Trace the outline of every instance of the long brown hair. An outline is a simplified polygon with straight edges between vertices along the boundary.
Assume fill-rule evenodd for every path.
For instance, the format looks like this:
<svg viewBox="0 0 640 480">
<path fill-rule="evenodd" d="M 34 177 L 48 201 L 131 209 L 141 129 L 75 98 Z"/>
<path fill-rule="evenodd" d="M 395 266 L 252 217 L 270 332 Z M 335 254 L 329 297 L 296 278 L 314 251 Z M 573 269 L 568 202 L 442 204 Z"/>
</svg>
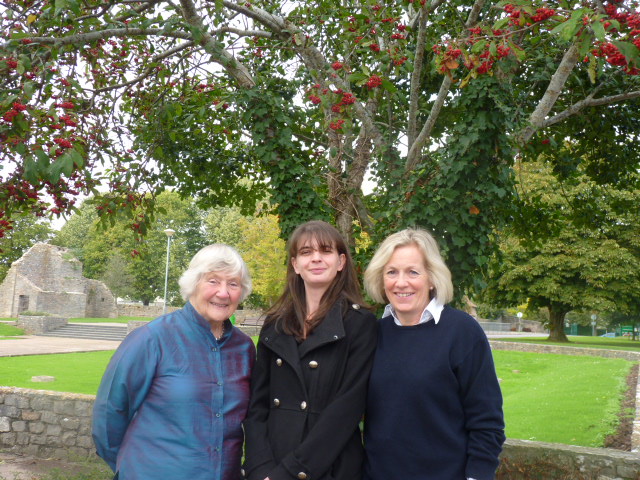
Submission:
<svg viewBox="0 0 640 480">
<path fill-rule="evenodd" d="M 348 248 L 345 241 L 336 228 L 323 221 L 314 220 L 300 225 L 294 230 L 287 243 L 288 256 L 287 261 L 287 282 L 284 292 L 271 308 L 266 313 L 265 324 L 275 323 L 277 329 L 287 334 L 300 338 L 304 336 L 304 325 L 307 318 L 306 293 L 304 282 L 300 275 L 296 274 L 291 260 L 298 255 L 299 248 L 306 242 L 315 242 L 319 248 L 332 248 L 337 250 L 338 255 L 343 254 L 345 259 L 344 267 L 337 274 L 335 278 L 322 297 L 318 309 L 311 319 L 307 321 L 307 334 L 320 323 L 334 304 L 341 298 L 349 303 L 363 304 L 363 299 L 358 282 L 355 268 Z"/>
</svg>

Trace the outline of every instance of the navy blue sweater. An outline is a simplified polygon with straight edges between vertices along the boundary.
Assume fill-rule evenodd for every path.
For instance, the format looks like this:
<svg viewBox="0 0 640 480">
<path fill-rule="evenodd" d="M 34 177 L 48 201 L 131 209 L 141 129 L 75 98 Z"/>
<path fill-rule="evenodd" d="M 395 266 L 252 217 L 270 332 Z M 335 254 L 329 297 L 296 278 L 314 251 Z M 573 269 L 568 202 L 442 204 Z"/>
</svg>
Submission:
<svg viewBox="0 0 640 480">
<path fill-rule="evenodd" d="M 498 457 L 505 439 L 501 393 L 488 340 L 477 321 L 462 311 L 446 306 L 437 325 L 432 321 L 414 326 L 397 326 L 391 316 L 379 320 L 378 343 L 369 388 L 365 425 L 365 448 L 367 453 L 364 480 L 463 480 L 470 477 L 479 480 L 493 480 L 498 464 Z"/>
</svg>

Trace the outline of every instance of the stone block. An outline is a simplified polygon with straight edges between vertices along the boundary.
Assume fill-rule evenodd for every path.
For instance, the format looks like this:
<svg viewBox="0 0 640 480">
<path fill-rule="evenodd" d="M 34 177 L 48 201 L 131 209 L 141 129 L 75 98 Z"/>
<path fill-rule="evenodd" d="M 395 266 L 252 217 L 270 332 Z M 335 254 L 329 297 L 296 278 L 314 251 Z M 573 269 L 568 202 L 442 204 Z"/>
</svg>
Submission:
<svg viewBox="0 0 640 480">
<path fill-rule="evenodd" d="M 0 434 L 0 445 L 8 446 L 12 446 L 15 445 L 16 441 L 17 434 L 12 432 L 8 432 L 10 433 L 4 433 Z"/>
<path fill-rule="evenodd" d="M 16 444 L 19 445 L 28 445 L 30 440 L 30 434 L 27 432 L 21 432 L 16 434 Z"/>
<path fill-rule="evenodd" d="M 13 418 L 15 419 L 20 418 L 20 410 L 17 406 L 0 405 L 0 417 L 6 417 Z"/>
<path fill-rule="evenodd" d="M 41 421 L 48 424 L 59 424 L 60 418 L 60 416 L 53 413 L 49 411 L 43 411 L 41 417 Z"/>
<path fill-rule="evenodd" d="M 36 412 L 32 410 L 22 410 L 22 414 L 21 418 L 24 420 L 29 421 L 39 420 L 41 416 L 40 412 Z"/>
<path fill-rule="evenodd" d="M 31 444 L 40 446 L 45 445 L 47 444 L 47 440 L 46 435 L 33 435 L 31 438 Z"/>
<path fill-rule="evenodd" d="M 67 431 L 62 434 L 61 439 L 61 444 L 66 447 L 70 447 L 76 445 L 76 440 L 77 436 L 75 432 L 71 431 Z"/>
<path fill-rule="evenodd" d="M 91 417 L 93 408 L 93 402 L 87 401 L 82 401 L 78 400 L 75 404 L 75 415 L 82 416 Z"/>
<path fill-rule="evenodd" d="M 70 400 L 65 399 L 63 400 L 55 400 L 53 406 L 53 412 L 58 414 L 67 415 L 75 415 L 75 402 Z"/>
<path fill-rule="evenodd" d="M 77 446 L 93 450 L 95 447 L 93 440 L 91 436 L 83 435 L 77 437 L 76 442 Z"/>
<path fill-rule="evenodd" d="M 53 399 L 43 396 L 35 396 L 31 401 L 31 409 L 37 411 L 49 411 L 53 409 Z"/>
<path fill-rule="evenodd" d="M 45 425 L 41 422 L 31 422 L 28 424 L 28 428 L 31 433 L 38 434 L 43 433 L 45 429 Z"/>
<path fill-rule="evenodd" d="M 26 422 L 21 420 L 20 420 L 12 422 L 11 429 L 15 432 L 24 432 L 26 429 Z"/>
<path fill-rule="evenodd" d="M 75 417 L 66 417 L 62 419 L 60 423 L 63 429 L 68 430 L 72 430 L 76 431 L 79 427 L 80 423 L 79 419 Z"/>
<path fill-rule="evenodd" d="M 7 432 L 11 431 L 11 419 L 8 417 L 3 417 L 0 417 L 0 432 Z"/>
<path fill-rule="evenodd" d="M 48 424 L 45 431 L 47 435 L 58 436 L 62 433 L 62 427 L 59 425 L 54 425 L 50 424 L 49 426 Z"/>
</svg>

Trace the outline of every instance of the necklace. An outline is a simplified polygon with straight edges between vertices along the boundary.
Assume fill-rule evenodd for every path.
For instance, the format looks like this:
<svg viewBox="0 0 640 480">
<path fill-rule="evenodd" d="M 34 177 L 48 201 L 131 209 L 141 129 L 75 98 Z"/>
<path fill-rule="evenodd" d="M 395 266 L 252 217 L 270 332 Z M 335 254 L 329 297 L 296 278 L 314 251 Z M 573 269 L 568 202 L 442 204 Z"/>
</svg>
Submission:
<svg viewBox="0 0 640 480">
<path fill-rule="evenodd" d="M 221 340 L 225 333 L 225 325 L 223 322 L 221 332 L 218 336 L 213 330 L 213 327 L 212 329 L 212 333 L 214 336 L 216 340 Z"/>
</svg>

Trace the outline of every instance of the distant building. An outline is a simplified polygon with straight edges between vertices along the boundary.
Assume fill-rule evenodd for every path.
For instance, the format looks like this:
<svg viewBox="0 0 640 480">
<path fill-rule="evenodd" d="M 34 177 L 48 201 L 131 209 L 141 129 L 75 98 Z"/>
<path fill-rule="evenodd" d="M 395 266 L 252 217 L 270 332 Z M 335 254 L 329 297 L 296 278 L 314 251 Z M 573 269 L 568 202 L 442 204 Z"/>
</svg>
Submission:
<svg viewBox="0 0 640 480">
<path fill-rule="evenodd" d="M 0 317 L 16 317 L 24 311 L 37 312 L 44 312 L 69 318 L 84 317 L 113 318 L 117 317 L 116 299 L 104 283 L 96 280 L 89 279 L 82 277 L 82 263 L 72 255 L 68 249 L 38 242 L 24 254 L 20 259 L 13 263 L 0 287 Z"/>
</svg>

